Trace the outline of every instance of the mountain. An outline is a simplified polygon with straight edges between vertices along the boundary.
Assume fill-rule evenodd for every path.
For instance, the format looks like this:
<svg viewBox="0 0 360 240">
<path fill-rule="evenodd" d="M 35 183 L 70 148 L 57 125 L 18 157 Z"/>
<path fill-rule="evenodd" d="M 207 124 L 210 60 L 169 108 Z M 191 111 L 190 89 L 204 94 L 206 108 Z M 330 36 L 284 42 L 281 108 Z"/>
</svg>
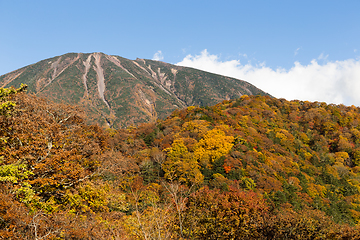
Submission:
<svg viewBox="0 0 360 240">
<path fill-rule="evenodd" d="M 38 96 L 57 102 L 62 102 L 74 105 L 79 104 L 84 109 L 92 123 L 98 123 L 103 126 L 117 127 L 124 127 L 143 122 L 154 122 L 159 118 L 164 118 L 176 109 L 191 106 L 204 106 L 213 105 L 224 100 L 239 98 L 243 95 L 270 95 L 247 82 L 240 80 L 185 67 L 178 66 L 158 61 L 142 59 L 131 60 L 116 56 L 99 53 L 69 53 L 64 55 L 53 57 L 0 76 L 0 87 L 7 87 L 11 86 L 18 87 L 23 83 L 28 85 L 28 90 Z"/>
</svg>

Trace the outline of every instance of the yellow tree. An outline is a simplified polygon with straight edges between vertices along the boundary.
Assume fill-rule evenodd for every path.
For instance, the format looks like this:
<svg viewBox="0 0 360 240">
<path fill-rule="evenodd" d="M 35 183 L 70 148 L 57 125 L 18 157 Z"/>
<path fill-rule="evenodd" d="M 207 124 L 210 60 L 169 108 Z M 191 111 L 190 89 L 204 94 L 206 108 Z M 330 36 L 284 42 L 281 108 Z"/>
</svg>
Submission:
<svg viewBox="0 0 360 240">
<path fill-rule="evenodd" d="M 167 149 L 167 158 L 163 164 L 162 167 L 165 173 L 165 177 L 171 181 L 176 180 L 180 182 L 193 183 L 201 183 L 204 178 L 199 169 L 199 166 L 196 160 L 193 156 L 193 154 L 189 152 L 182 139 L 176 139 L 173 143 L 171 147 Z"/>
<path fill-rule="evenodd" d="M 205 134 L 204 138 L 199 141 L 195 148 L 194 155 L 196 160 L 197 160 L 202 164 L 208 164 L 218 159 L 226 154 L 230 151 L 233 146 L 234 136 L 226 136 L 222 130 L 216 128 L 209 131 Z"/>
</svg>

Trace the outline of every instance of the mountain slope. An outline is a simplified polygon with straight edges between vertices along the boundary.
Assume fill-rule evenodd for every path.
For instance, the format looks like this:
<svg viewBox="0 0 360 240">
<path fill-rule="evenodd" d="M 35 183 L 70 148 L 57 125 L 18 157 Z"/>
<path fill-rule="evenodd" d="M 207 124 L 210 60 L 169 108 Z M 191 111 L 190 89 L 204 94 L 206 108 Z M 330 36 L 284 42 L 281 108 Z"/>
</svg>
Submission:
<svg viewBox="0 0 360 240">
<path fill-rule="evenodd" d="M 120 57 L 97 53 L 86 54 L 80 53 L 70 53 L 44 60 L 4 75 L 0 77 L 0 87 L 19 87 L 21 83 L 27 83 L 29 91 L 53 101 L 61 101 L 72 104 L 80 104 L 86 112 L 93 123 L 117 127 L 123 127 L 142 122 L 152 122 L 159 118 L 163 118 L 170 114 L 174 109 L 195 105 L 203 106 L 215 104 L 223 100 L 237 98 L 245 94 L 250 95 L 269 95 L 254 86 L 244 81 L 189 68 L 178 66 L 156 61 L 141 59 L 131 60 Z"/>
<path fill-rule="evenodd" d="M 291 209 L 300 212 L 304 210 L 321 211 L 332 218 L 337 223 L 360 224 L 360 108 L 316 102 L 300 101 L 291 101 L 261 96 L 243 96 L 236 100 L 225 101 L 209 107 L 191 107 L 173 112 L 166 120 L 160 121 L 152 127 L 140 126 L 130 132 L 124 129 L 119 135 L 128 134 L 122 137 L 114 135 L 122 147 L 116 146 L 126 155 L 139 156 L 137 160 L 144 180 L 150 182 L 157 178 L 157 173 L 163 171 L 163 177 L 171 182 L 178 181 L 190 186 L 199 183 L 226 191 L 233 189 L 245 189 L 261 193 L 274 209 L 280 210 L 279 215 L 284 214 L 286 221 L 290 219 L 285 209 Z M 208 198 L 210 193 L 204 193 L 207 201 L 198 205 L 199 216 L 204 216 L 203 211 L 217 211 L 217 200 Z M 149 158 L 145 158 L 145 149 L 137 143 L 138 153 L 134 153 L 135 140 L 143 140 L 148 147 Z M 160 165 L 157 158 L 152 155 L 155 148 L 167 154 Z M 298 239 L 315 239 L 301 237 Z M 228 217 L 224 222 L 229 223 Z M 190 218 L 194 218 L 193 211 Z M 284 239 L 275 237 L 270 239 Z"/>
<path fill-rule="evenodd" d="M 125 129 L 106 131 L 98 126 L 87 125 L 73 107 L 46 101 L 22 92 L 25 88 L 15 89 L 0 89 L 0 235 L 6 239 L 88 239 L 143 239 L 147 238 L 158 239 L 227 239 L 360 239 L 360 108 L 314 102 L 292 101 L 261 96 L 243 96 L 236 100 L 226 100 L 213 106 L 201 107 L 194 106 L 175 111 L 166 119 Z"/>
</svg>

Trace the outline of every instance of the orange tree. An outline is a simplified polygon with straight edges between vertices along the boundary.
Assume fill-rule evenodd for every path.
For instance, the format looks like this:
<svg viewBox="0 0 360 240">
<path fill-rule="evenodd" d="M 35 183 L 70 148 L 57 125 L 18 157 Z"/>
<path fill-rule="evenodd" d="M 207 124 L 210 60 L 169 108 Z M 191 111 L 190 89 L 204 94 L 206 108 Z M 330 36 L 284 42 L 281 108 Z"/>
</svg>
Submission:
<svg viewBox="0 0 360 240">
<path fill-rule="evenodd" d="M 252 191 L 242 191 L 235 189 L 231 189 L 227 192 L 221 192 L 217 189 L 212 190 L 207 187 L 205 187 L 189 196 L 185 212 L 183 234 L 192 239 L 243 239 L 258 238 L 262 228 L 265 224 L 264 220 L 268 208 L 265 201 Z"/>
<path fill-rule="evenodd" d="M 96 174 L 99 166 L 99 156 L 106 147 L 106 138 L 102 129 L 97 126 L 90 126 L 86 125 L 75 109 L 59 104 L 50 103 L 30 95 L 19 93 L 25 88 L 7 90 L 1 89 L 1 93 L 5 93 L 0 99 L 2 105 L 0 119 L 0 184 L 11 184 L 11 193 L 15 194 L 20 201 L 28 204 L 33 203 L 38 207 L 43 208 L 48 201 L 64 203 L 68 190 Z"/>
</svg>

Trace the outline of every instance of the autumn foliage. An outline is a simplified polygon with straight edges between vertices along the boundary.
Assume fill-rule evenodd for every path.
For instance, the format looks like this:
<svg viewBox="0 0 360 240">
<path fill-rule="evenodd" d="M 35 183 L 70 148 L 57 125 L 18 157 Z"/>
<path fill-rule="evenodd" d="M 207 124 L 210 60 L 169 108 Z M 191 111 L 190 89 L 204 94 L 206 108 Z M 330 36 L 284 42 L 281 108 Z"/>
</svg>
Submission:
<svg viewBox="0 0 360 240">
<path fill-rule="evenodd" d="M 0 239 L 346 239 L 359 239 L 360 199 L 360 109 L 353 106 L 349 107 L 315 102 L 291 101 L 261 96 L 243 96 L 239 99 L 226 101 L 210 107 L 192 107 L 176 111 L 166 119 L 125 129 L 103 129 L 95 125 L 86 125 L 80 109 L 46 101 L 24 93 L 25 86 L 19 89 L 0 89 Z"/>
</svg>

